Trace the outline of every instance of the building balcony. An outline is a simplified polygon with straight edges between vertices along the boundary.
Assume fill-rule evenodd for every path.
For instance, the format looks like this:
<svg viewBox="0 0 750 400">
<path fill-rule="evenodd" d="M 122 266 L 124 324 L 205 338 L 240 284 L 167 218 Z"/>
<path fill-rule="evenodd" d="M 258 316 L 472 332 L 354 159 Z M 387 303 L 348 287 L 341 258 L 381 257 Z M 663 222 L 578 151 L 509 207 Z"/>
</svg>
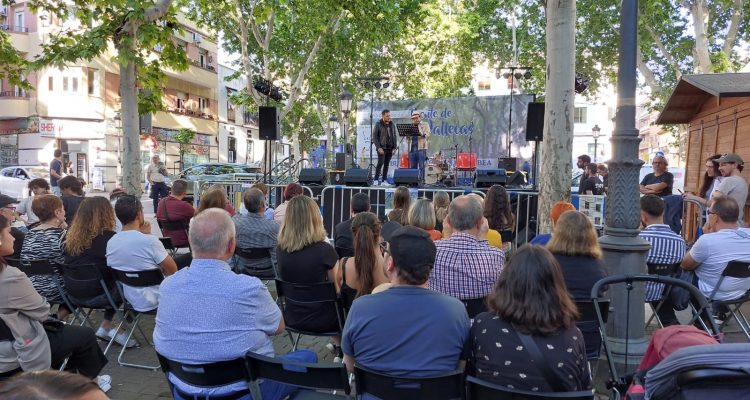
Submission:
<svg viewBox="0 0 750 400">
<path fill-rule="evenodd" d="M 181 111 L 167 112 L 160 111 L 153 114 L 152 125 L 155 127 L 178 130 L 183 128 L 187 128 L 203 134 L 218 134 L 218 122 L 212 118 L 203 118 L 197 112 L 192 115 L 188 114 L 186 109 L 184 115 Z"/>
<path fill-rule="evenodd" d="M 5 91 L 0 93 L 0 119 L 19 118 L 26 118 L 29 114 L 29 99 L 28 94 L 15 91 Z"/>
<path fill-rule="evenodd" d="M 7 32 L 9 34 L 12 47 L 18 51 L 22 53 L 29 53 L 29 40 L 28 31 L 29 31 L 27 27 L 20 27 L 9 25 L 4 25 L 0 24 L 0 30 Z"/>
<path fill-rule="evenodd" d="M 215 89 L 218 83 L 217 72 L 215 70 L 210 70 L 205 67 L 201 67 L 197 61 L 188 61 L 190 65 L 185 71 L 176 71 L 169 69 L 164 69 L 165 74 L 170 77 L 198 85 L 202 87 Z M 197 65 L 193 63 L 196 62 Z"/>
</svg>

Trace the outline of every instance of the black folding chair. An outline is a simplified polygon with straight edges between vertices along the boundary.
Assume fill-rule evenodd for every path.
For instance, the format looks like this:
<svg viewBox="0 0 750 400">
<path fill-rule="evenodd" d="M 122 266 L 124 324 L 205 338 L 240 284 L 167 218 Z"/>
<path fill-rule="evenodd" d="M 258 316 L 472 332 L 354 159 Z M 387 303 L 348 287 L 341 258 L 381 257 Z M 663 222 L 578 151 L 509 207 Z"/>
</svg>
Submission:
<svg viewBox="0 0 750 400">
<path fill-rule="evenodd" d="M 486 300 L 486 296 L 485 298 L 467 299 L 461 301 L 464 305 L 467 311 L 469 318 L 473 318 L 479 313 L 488 311 Z"/>
<path fill-rule="evenodd" d="M 118 332 L 128 318 L 132 316 L 133 320 L 124 343 L 128 343 L 132 337 L 137 328 L 146 342 L 153 346 L 152 342 L 139 326 L 140 319 L 143 314 L 156 315 L 157 308 L 146 312 L 136 311 L 124 295 L 123 285 L 136 288 L 142 288 L 159 285 L 164 279 L 161 270 L 157 269 L 142 271 L 124 271 L 112 269 L 116 281 L 119 294 L 123 304 L 122 309 L 123 311 L 121 320 L 116 331 Z M 137 368 L 155 370 L 159 368 L 159 365 L 147 365 L 130 363 L 123 361 L 123 355 L 128 347 L 123 345 L 117 360 L 119 365 Z M 116 307 L 114 299 L 110 299 L 112 305 Z"/>
<path fill-rule="evenodd" d="M 179 379 L 179 380 L 192 386 L 203 388 L 215 388 L 229 385 L 238 382 L 242 382 L 247 385 L 248 379 L 244 367 L 244 360 L 240 358 L 232 360 L 201 364 L 191 364 L 181 363 L 167 358 L 157 352 L 157 356 L 162 370 L 165 374 L 168 383 L 172 393 L 176 393 L 181 397 L 185 399 L 190 399 L 195 397 L 175 387 L 169 378 L 169 374 L 171 374 Z M 247 395 L 251 392 L 248 388 L 236 392 L 219 396 L 222 400 L 235 400 Z"/>
<path fill-rule="evenodd" d="M 680 261 L 672 264 L 663 264 L 647 263 L 648 274 L 653 275 L 663 276 L 677 278 L 677 274 L 680 269 Z M 671 286 L 665 286 L 662 291 L 658 304 L 655 307 L 650 301 L 649 304 L 652 310 L 652 316 L 646 321 L 646 326 L 650 325 L 652 320 L 656 319 L 659 326 L 663 328 L 663 324 L 658 315 L 658 313 L 665 301 L 670 295 L 672 288 Z"/>
<path fill-rule="evenodd" d="M 172 241 L 171 237 L 160 237 L 159 240 L 162 244 L 163 246 L 170 254 L 173 258 L 176 255 L 178 248 L 175 247 Z"/>
<path fill-rule="evenodd" d="M 589 400 L 594 399 L 594 389 L 588 390 L 569 392 L 539 392 L 511 389 L 505 386 L 495 384 L 483 381 L 475 377 L 467 376 L 467 400 L 527 400 L 550 399 Z"/>
<path fill-rule="evenodd" d="M 72 304 L 63 287 L 62 277 L 59 268 L 62 265 L 50 260 L 33 260 L 25 261 L 11 258 L 7 258 L 6 261 L 8 264 L 17 268 L 23 272 L 30 278 L 33 276 L 46 277 L 50 278 L 54 283 L 62 302 L 50 302 L 50 304 L 64 304 L 71 312 L 72 318 L 71 322 L 74 323 L 80 318 L 83 311 Z"/>
<path fill-rule="evenodd" d="M 356 364 L 355 369 L 356 388 L 359 395 L 366 393 L 383 399 L 446 400 L 463 398 L 465 393 L 464 376 L 464 370 L 456 370 L 433 377 L 419 378 L 408 378 L 391 376 L 370 370 Z"/>
<path fill-rule="evenodd" d="M 711 317 L 711 306 L 707 300 L 696 287 L 689 283 L 681 280 L 664 276 L 652 275 L 615 275 L 601 279 L 595 283 L 591 290 L 591 297 L 599 325 L 599 330 L 610 370 L 610 379 L 607 383 L 607 387 L 613 390 L 611 398 L 619 399 L 626 390 L 635 371 L 630 369 L 629 339 L 626 333 L 630 331 L 630 298 L 636 282 L 653 282 L 660 283 L 670 286 L 677 286 L 689 292 L 692 299 L 698 303 L 701 309 L 708 318 L 710 324 L 706 328 L 708 334 L 720 340 L 720 333 L 718 328 Z M 624 322 L 626 335 L 624 339 L 624 357 L 626 364 L 622 370 L 617 368 L 611 349 L 607 333 L 605 316 L 608 315 L 602 309 L 605 302 L 609 308 L 609 300 L 602 297 L 602 288 L 607 286 L 611 287 L 616 284 L 625 284 L 626 294 L 626 318 Z M 692 324 L 701 315 L 697 313 L 688 324 Z"/>
<path fill-rule="evenodd" d="M 740 310 L 741 306 L 750 300 L 750 290 L 746 291 L 743 295 L 735 299 L 727 300 L 716 300 L 715 297 L 721 286 L 725 278 L 731 278 L 746 279 L 750 278 L 750 262 L 730 261 L 725 268 L 716 285 L 711 293 L 708 297 L 708 300 L 714 310 L 726 307 L 729 311 L 731 315 L 737 322 L 745 336 L 750 340 L 750 323 L 747 318 Z M 718 328 L 722 331 L 730 319 L 725 319 Z"/>
<path fill-rule="evenodd" d="M 312 390 L 333 390 L 334 394 L 315 392 L 300 392 L 292 397 L 296 400 L 319 400 L 338 399 L 342 397 L 335 394 L 335 391 L 343 391 L 348 397 L 351 391 L 346 366 L 340 363 L 310 363 L 273 358 L 249 352 L 245 355 L 245 368 L 251 382 L 250 387 L 253 400 L 262 400 L 259 381 L 265 379 Z"/>
<path fill-rule="evenodd" d="M 157 223 L 164 236 L 172 238 L 164 233 L 165 230 L 174 232 L 175 231 L 183 231 L 185 234 L 185 238 L 189 237 L 189 223 L 181 221 L 172 221 L 158 220 L 157 218 Z M 182 246 L 177 246 L 171 245 L 175 250 L 175 254 L 178 249 L 185 248 L 191 249 L 189 243 Z"/>
<path fill-rule="evenodd" d="M 343 306 L 337 293 L 333 282 L 323 282 L 311 284 L 298 284 L 287 282 L 277 278 L 275 280 L 278 297 L 281 302 L 281 307 L 286 323 L 286 329 L 293 346 L 292 352 L 296 350 L 300 339 L 302 335 L 313 336 L 340 336 L 342 332 L 344 323 L 344 313 Z M 287 317 L 288 308 L 298 307 L 305 308 L 313 307 L 317 310 L 326 310 L 330 312 L 335 312 L 339 328 L 335 331 L 323 332 L 317 332 L 311 331 L 295 323 L 292 318 Z M 297 333 L 297 338 L 293 339 L 293 333 Z"/>
<path fill-rule="evenodd" d="M 272 260 L 272 253 L 270 253 L 276 249 L 272 248 L 242 248 L 236 247 L 234 253 L 237 258 L 236 263 L 238 271 L 257 278 L 265 282 L 274 280 L 277 276 L 276 267 Z M 241 261 L 246 260 L 255 261 L 267 259 L 271 261 L 271 267 L 269 268 L 257 269 L 257 270 L 245 267 Z"/>
</svg>

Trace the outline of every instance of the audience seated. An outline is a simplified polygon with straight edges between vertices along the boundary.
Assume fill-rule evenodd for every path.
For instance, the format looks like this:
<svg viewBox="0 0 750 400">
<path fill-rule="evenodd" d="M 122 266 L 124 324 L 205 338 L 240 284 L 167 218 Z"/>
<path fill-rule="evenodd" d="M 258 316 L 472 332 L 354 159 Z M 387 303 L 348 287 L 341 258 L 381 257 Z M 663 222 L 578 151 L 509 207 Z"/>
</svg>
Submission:
<svg viewBox="0 0 750 400">
<path fill-rule="evenodd" d="M 267 356 L 275 356 L 270 336 L 284 332 L 285 324 L 280 311 L 266 287 L 255 277 L 234 274 L 226 261 L 233 256 L 235 247 L 235 226 L 226 210 L 210 209 L 196 215 L 191 223 L 189 238 L 194 257 L 190 268 L 183 269 L 163 281 L 160 288 L 161 296 L 153 337 L 156 351 L 168 359 L 184 363 L 199 364 L 230 360 L 242 357 L 248 351 Z M 220 388 L 205 389 L 181 382 L 177 377 L 169 376 L 170 380 L 180 392 L 192 396 L 205 397 L 226 396 L 248 389 L 245 381 Z M 294 393 L 296 388 L 267 380 L 260 384 L 263 399 L 280 400 Z M 314 352 L 302 350 L 279 357 L 290 361 L 317 362 L 317 356 Z M 184 399 L 176 390 L 173 394 L 175 399 Z M 238 398 L 250 399 L 249 394 Z M 256 188 L 250 190 L 262 194 Z"/>
<path fill-rule="evenodd" d="M 74 216 L 80 204 L 83 200 L 85 198 L 81 181 L 76 177 L 71 174 L 60 179 L 58 183 L 61 193 L 60 200 L 61 198 L 65 212 L 65 222 L 69 225 L 71 224 Z"/>
<path fill-rule="evenodd" d="M 276 253 L 277 239 L 280 227 L 278 222 L 265 218 L 265 196 L 258 188 L 250 188 L 243 193 L 243 202 L 248 214 L 235 214 L 232 218 L 236 231 L 237 248 L 243 249 L 272 248 L 270 258 L 248 260 L 238 256 L 232 258 L 231 263 L 235 271 L 252 275 L 262 275 L 270 270 L 276 262 Z"/>
<path fill-rule="evenodd" d="M 128 195 L 126 189 L 122 188 L 114 188 L 110 193 L 109 198 L 113 211 L 115 205 L 118 198 L 124 195 Z M 115 229 L 114 227 L 115 232 L 120 232 L 122 229 L 122 225 L 120 221 L 115 217 Z"/>
<path fill-rule="evenodd" d="M 226 186 L 222 184 L 213 184 L 206 190 L 211 191 L 217 190 L 222 193 L 226 201 L 224 208 L 231 216 L 235 216 L 236 212 L 233 206 L 233 201 L 229 198 Z"/>
<path fill-rule="evenodd" d="M 283 196 L 284 202 L 278 205 L 274 211 L 273 215 L 273 219 L 278 222 L 282 223 L 285 215 L 287 206 L 289 201 L 294 197 L 299 196 L 304 194 L 304 190 L 300 184 L 294 183 L 289 183 L 284 189 Z"/>
<path fill-rule="evenodd" d="M 14 205 L 19 202 L 15 199 L 6 195 L 0 194 L 0 214 L 9 221 L 15 221 Z M 12 258 L 19 258 L 25 235 L 25 232 L 15 227 L 11 227 L 11 234 L 15 240 L 14 243 L 14 250 L 12 254 Z"/>
<path fill-rule="evenodd" d="M 497 231 L 500 235 L 502 239 L 502 247 L 505 252 L 511 251 L 512 243 L 515 238 L 515 232 L 516 222 L 513 214 L 509 196 L 505 188 L 499 185 L 492 185 L 487 193 L 484 202 L 484 217 L 487 218 L 489 229 Z"/>
<path fill-rule="evenodd" d="M 139 199 L 131 195 L 120 196 L 115 205 L 115 214 L 122 224 L 122 231 L 113 236 L 107 243 L 106 255 L 108 264 L 111 268 L 122 271 L 142 271 L 156 269 L 160 269 L 166 277 L 172 274 L 178 269 L 175 261 L 170 257 L 157 237 L 151 234 L 151 226 L 144 218 L 142 205 Z M 158 307 L 159 299 L 159 286 L 140 288 L 130 287 L 123 285 L 124 296 L 137 312 L 143 312 L 152 311 Z"/>
<path fill-rule="evenodd" d="M 25 235 L 19 257 L 22 261 L 47 260 L 58 263 L 64 263 L 63 244 L 67 226 L 65 219 L 65 211 L 61 199 L 54 195 L 35 196 L 31 208 L 41 221 Z M 48 301 L 59 305 L 57 316 L 61 320 L 65 320 L 71 311 L 65 305 L 53 277 L 47 276 L 31 276 L 31 281 L 36 291 Z"/>
<path fill-rule="evenodd" d="M 739 261 L 750 262 L 750 228 L 742 228 L 738 227 L 739 208 L 735 199 L 726 195 L 713 200 L 706 225 L 708 229 L 694 244 L 681 263 L 681 267 L 686 270 L 694 270 L 698 278 L 698 288 L 704 295 L 709 296 L 716 286 L 724 269 L 729 261 Z M 725 278 L 714 297 L 715 300 L 731 300 L 741 297 L 750 287 L 750 278 Z"/>
<path fill-rule="evenodd" d="M 109 240 L 114 236 L 115 215 L 109 201 L 103 197 L 89 197 L 82 202 L 67 233 L 64 246 L 65 264 L 72 266 L 93 264 L 98 269 L 106 284 L 111 295 L 117 296 L 117 292 L 114 277 L 107 263 L 106 251 Z M 115 335 L 115 341 L 121 345 L 125 345 L 127 338 L 125 327 L 120 332 L 116 331 L 112 321 L 116 311 L 112 309 L 104 291 L 99 285 L 89 285 L 90 281 L 72 287 L 69 281 L 66 287 L 68 296 L 77 304 L 84 304 L 92 307 L 105 308 L 102 322 L 96 333 L 97 337 L 108 341 Z M 132 347 L 137 345 L 136 341 L 131 339 L 127 346 Z"/>
<path fill-rule="evenodd" d="M 270 205 L 268 200 L 269 192 L 269 188 L 265 183 L 261 182 L 257 182 L 250 187 L 255 188 L 260 190 L 263 193 L 265 201 L 265 207 L 264 218 L 273 220 L 273 215 L 275 210 Z"/>
<path fill-rule="evenodd" d="M 436 219 L 434 209 L 432 203 L 429 199 L 419 199 L 410 206 L 408 217 L 409 225 L 415 226 L 428 232 L 428 233 L 433 241 L 442 239 L 442 233 L 435 229 Z"/>
<path fill-rule="evenodd" d="M 449 205 L 451 200 L 447 192 L 443 191 L 438 191 L 433 194 L 433 204 L 435 209 L 436 221 L 435 229 L 442 232 L 443 230 L 443 219 L 447 216 L 448 210 Z"/>
<path fill-rule="evenodd" d="M 551 254 L 541 246 L 525 245 L 518 249 L 503 270 L 488 301 L 490 311 L 478 314 L 471 328 L 469 342 L 468 373 L 488 382 L 520 390 L 551 392 L 557 388 L 567 391 L 587 390 L 591 388 L 591 378 L 588 366 L 583 336 L 575 324 L 578 313 L 575 305 L 567 292 L 560 267 Z M 522 335 L 530 336 L 531 343 L 537 346 L 545 360 L 532 361 L 533 357 L 522 339 Z M 548 365 L 558 382 L 550 382 L 545 379 L 545 373 L 539 367 L 540 362 Z"/>
<path fill-rule="evenodd" d="M 15 371 L 36 371 L 59 367 L 68 356 L 67 369 L 93 379 L 97 376 L 107 362 L 106 358 L 99 347 L 92 329 L 75 325 L 67 325 L 55 320 L 48 320 L 50 305 L 34 288 L 28 277 L 17 268 L 7 265 L 2 257 L 12 254 L 14 239 L 10 232 L 10 221 L 0 214 L 0 295 L 0 318 L 13 334 L 15 341 L 0 341 L 0 375 L 10 375 Z M 105 391 L 109 389 L 111 382 L 110 376 L 102 376 L 97 380 Z M 55 195 L 42 195 L 53 197 L 57 199 Z M 64 214 L 59 214 L 61 219 Z"/>
<path fill-rule="evenodd" d="M 353 195 L 350 200 L 350 218 L 341 222 L 334 227 L 333 233 L 334 245 L 337 251 L 339 257 L 354 257 L 354 251 L 352 225 L 352 220 L 358 213 L 370 211 L 370 199 L 368 194 L 360 192 Z"/>
<path fill-rule="evenodd" d="M 354 232 L 354 257 L 342 257 L 339 263 L 336 280 L 341 292 L 344 308 L 348 310 L 355 298 L 371 293 L 374 288 L 389 281 L 385 273 L 385 263 L 381 247 L 381 225 L 376 215 L 370 212 L 359 212 L 353 219 L 351 228 Z"/>
<path fill-rule="evenodd" d="M 570 203 L 562 201 L 557 201 L 552 207 L 550 211 L 550 218 L 553 231 L 561 214 L 566 211 L 576 211 L 575 207 Z M 529 244 L 546 246 L 552 237 L 552 233 L 543 233 L 535 236 L 529 243 Z"/>
<path fill-rule="evenodd" d="M 446 294 L 461 300 L 483 299 L 490 293 L 505 263 L 505 255 L 502 250 L 490 246 L 487 241 L 480 239 L 482 230 L 487 228 L 481 204 L 472 196 L 458 196 L 451 202 L 445 224 L 450 227 L 453 233 L 450 237 L 436 242 L 437 253 L 434 267 L 429 280 L 429 288 L 438 292 Z"/>
<path fill-rule="evenodd" d="M 109 399 L 95 382 L 85 377 L 67 372 L 53 371 L 47 370 L 22 373 L 5 382 L 0 385 L 0 398 L 7 400 L 48 400 L 52 399 L 99 400 L 105 400 Z"/>
<path fill-rule="evenodd" d="M 602 253 L 596 232 L 587 216 L 577 211 L 565 211 L 559 218 L 552 238 L 546 247 L 552 253 L 559 265 L 568 291 L 574 300 L 590 300 L 592 287 L 599 280 L 607 276 L 606 267 L 602 260 Z"/>
<path fill-rule="evenodd" d="M 196 214 L 210 208 L 217 208 L 227 210 L 228 202 L 226 192 L 222 192 L 221 190 L 213 189 L 210 188 L 204 191 L 200 197 L 199 204 Z"/>
<path fill-rule="evenodd" d="M 490 246 L 500 249 L 503 249 L 503 242 L 502 238 L 500 234 L 497 230 L 489 228 L 488 222 L 486 218 L 484 218 L 484 224 L 487 225 L 480 230 L 480 236 L 478 236 L 478 240 L 487 240 Z M 485 198 L 476 193 L 470 193 L 466 195 L 478 201 L 482 208 L 484 210 Z M 449 237 L 451 228 L 449 224 L 444 224 L 443 237 Z"/>
<path fill-rule="evenodd" d="M 410 209 L 411 199 L 411 195 L 409 189 L 403 186 L 398 186 L 393 195 L 393 210 L 390 211 L 387 216 L 388 221 L 394 221 L 404 225 L 408 225 L 408 210 Z"/>
<path fill-rule="evenodd" d="M 395 231 L 386 247 L 386 272 L 392 285 L 389 289 L 356 299 L 347 317 L 342 342 L 345 365 L 352 372 L 355 364 L 388 375 L 417 378 L 435 376 L 462 368 L 463 364 L 462 354 L 467 339 L 470 322 L 463 304 L 454 298 L 428 289 L 426 284 L 436 257 L 435 243 L 424 230 L 410 226 L 405 226 Z"/>
<path fill-rule="evenodd" d="M 664 216 L 665 204 L 661 198 L 652 194 L 641 196 L 640 205 L 641 231 L 638 236 L 648 241 L 651 245 L 646 262 L 652 264 L 672 264 L 681 262 L 685 255 L 686 249 L 686 242 L 681 236 L 673 232 L 668 225 L 664 224 Z M 662 305 L 658 310 L 659 319 L 664 326 L 679 324 L 674 311 L 673 304 L 667 295 Z M 651 301 L 655 308 L 661 299 L 665 288 L 663 284 L 652 282 L 646 282 L 645 287 L 646 292 L 645 301 Z"/>
<path fill-rule="evenodd" d="M 278 238 L 277 256 L 280 278 L 287 282 L 300 284 L 326 282 L 335 282 L 336 273 L 335 269 L 338 259 L 336 251 L 326 240 L 326 233 L 318 207 L 314 200 L 306 196 L 295 196 L 288 201 L 285 210 L 285 216 L 282 222 Z M 287 324 L 302 327 L 311 332 L 330 332 L 339 330 L 338 318 L 334 312 L 307 307 L 287 305 L 285 315 Z"/>
<path fill-rule="evenodd" d="M 39 222 L 39 218 L 34 213 L 31 207 L 34 196 L 45 194 L 50 194 L 50 186 L 46 179 L 42 178 L 37 178 L 29 181 L 28 186 L 29 192 L 29 196 L 21 201 L 18 205 L 15 210 L 18 215 L 26 215 L 26 225 L 32 225 Z"/>
<path fill-rule="evenodd" d="M 195 210 L 192 205 L 184 201 L 187 189 L 187 181 L 180 179 L 176 179 L 172 184 L 172 189 L 170 194 L 160 200 L 157 208 L 156 217 L 159 222 L 177 222 L 182 223 L 186 226 L 195 213 Z M 186 247 L 188 244 L 186 229 L 181 229 L 173 230 L 166 228 L 162 228 L 162 236 L 171 238 L 172 244 L 176 247 Z"/>
</svg>

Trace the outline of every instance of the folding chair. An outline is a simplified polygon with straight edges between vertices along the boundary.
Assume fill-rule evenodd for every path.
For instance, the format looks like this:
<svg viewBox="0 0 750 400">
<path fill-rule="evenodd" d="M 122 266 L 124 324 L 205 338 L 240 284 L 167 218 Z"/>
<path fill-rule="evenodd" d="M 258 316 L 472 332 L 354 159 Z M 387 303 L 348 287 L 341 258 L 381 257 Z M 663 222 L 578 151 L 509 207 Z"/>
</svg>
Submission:
<svg viewBox="0 0 750 400">
<path fill-rule="evenodd" d="M 610 286 L 610 292 L 614 284 L 625 284 L 626 294 L 626 307 L 630 305 L 630 298 L 635 282 L 653 282 L 660 283 L 670 286 L 677 286 L 689 292 L 692 299 L 697 302 L 709 320 L 709 325 L 705 328 L 709 335 L 719 338 L 720 333 L 718 327 L 710 317 L 711 313 L 711 306 L 707 300 L 696 287 L 682 280 L 659 275 L 615 275 L 601 279 L 595 283 L 591 290 L 591 296 L 599 327 L 599 331 L 610 371 L 610 378 L 607 383 L 607 387 L 612 389 L 612 399 L 619 399 L 627 389 L 630 383 L 629 379 L 635 371 L 630 369 L 629 339 L 627 335 L 624 339 L 624 353 L 625 365 L 623 369 L 618 369 L 615 363 L 607 333 L 605 317 L 606 313 L 602 309 L 601 305 L 606 303 L 609 308 L 609 300 L 603 298 L 601 289 L 606 286 Z M 630 309 L 626 308 L 626 318 L 624 322 L 626 332 L 630 332 Z M 692 324 L 701 315 L 697 313 L 688 324 Z"/>
<path fill-rule="evenodd" d="M 176 255 L 178 248 L 175 247 L 171 239 L 171 237 L 160 237 L 159 240 L 162 244 L 163 246 L 170 254 L 173 258 Z"/>
<path fill-rule="evenodd" d="M 576 321 L 576 325 L 583 334 L 584 338 L 587 356 L 587 360 L 591 362 L 598 361 L 601 354 L 602 338 L 598 330 L 598 320 L 596 311 L 592 301 L 577 301 L 575 302 L 581 317 Z M 603 299 L 599 301 L 603 320 L 606 325 L 608 319 L 609 307 L 609 300 Z"/>
<path fill-rule="evenodd" d="M 169 373 L 176 377 L 181 381 L 190 385 L 202 388 L 213 388 L 225 386 L 235 383 L 241 382 L 247 385 L 248 379 L 245 372 L 244 365 L 244 360 L 240 358 L 232 360 L 201 364 L 191 364 L 181 363 L 167 358 L 157 352 L 157 356 L 162 369 L 167 379 L 171 392 L 176 394 L 185 399 L 190 399 L 195 397 L 175 387 L 169 378 Z M 238 399 L 250 393 L 249 387 L 245 389 L 229 394 L 217 396 L 226 400 L 233 400 Z"/>
<path fill-rule="evenodd" d="M 245 357 L 245 369 L 250 381 L 250 388 L 253 400 L 262 400 L 259 381 L 265 379 L 312 390 L 324 389 L 344 392 L 348 398 L 351 391 L 348 374 L 345 365 L 340 363 L 309 363 L 279 359 L 248 352 Z M 292 398 L 296 400 L 318 400 L 341 399 L 341 396 L 334 394 L 306 391 L 296 393 Z"/>
<path fill-rule="evenodd" d="M 158 220 L 157 218 L 157 223 L 162 233 L 166 230 L 169 231 L 184 231 L 186 236 L 185 237 L 189 237 L 189 223 L 181 221 L 172 221 Z M 175 249 L 175 253 L 178 249 L 185 248 L 191 249 L 190 248 L 189 242 L 187 245 L 179 246 L 171 246 Z M 169 237 L 168 235 L 164 235 L 165 237 Z"/>
<path fill-rule="evenodd" d="M 117 328 L 118 332 L 129 316 L 134 317 L 128 332 L 125 342 L 128 343 L 137 328 L 147 343 L 153 346 L 153 344 L 148 337 L 138 325 L 140 319 L 143 314 L 155 315 L 158 309 L 155 309 L 145 312 L 136 311 L 124 295 L 123 285 L 138 288 L 160 285 L 164 278 L 160 269 L 141 271 L 121 271 L 116 269 L 112 269 L 114 275 L 116 280 L 119 294 L 123 305 L 122 309 L 123 311 L 121 320 Z M 117 360 L 119 365 L 137 368 L 155 370 L 159 368 L 159 365 L 146 365 L 130 363 L 123 361 L 123 355 L 127 349 L 127 346 L 123 346 L 119 354 Z M 110 298 L 112 305 L 116 307 L 114 300 Z"/>
<path fill-rule="evenodd" d="M 479 313 L 488 311 L 486 301 L 486 297 L 482 298 L 470 299 L 461 300 L 465 307 L 467 311 L 469 318 L 473 318 Z"/>
<path fill-rule="evenodd" d="M 359 395 L 366 393 L 383 399 L 446 400 L 463 398 L 465 393 L 464 376 L 464 370 L 456 370 L 433 377 L 419 378 L 408 378 L 391 376 L 373 371 L 356 364 L 355 369 L 356 388 Z"/>
<path fill-rule="evenodd" d="M 278 297 L 281 302 L 282 313 L 286 322 L 286 329 L 293 346 L 292 351 L 296 351 L 300 339 L 302 335 L 313 336 L 340 336 L 343 329 L 344 321 L 344 313 L 343 306 L 340 300 L 333 282 L 323 282 L 311 284 L 298 284 L 287 282 L 277 278 L 275 280 Z M 326 310 L 336 313 L 338 324 L 338 330 L 329 332 L 315 332 L 307 330 L 306 328 L 295 323 L 292 318 L 287 317 L 287 310 L 290 306 L 309 307 Z M 293 340 L 293 333 L 297 333 L 297 338 Z"/>
<path fill-rule="evenodd" d="M 483 381 L 475 377 L 466 376 L 467 386 L 467 400 L 525 400 L 548 399 L 590 400 L 594 399 L 594 389 L 588 390 L 569 392 L 539 392 L 511 389 L 505 386 L 495 384 Z"/>
<path fill-rule="evenodd" d="M 721 286 L 725 278 L 731 278 L 746 279 L 750 278 L 750 262 L 730 261 L 725 268 L 716 285 L 710 295 L 708 296 L 708 300 L 714 310 L 716 310 L 716 306 L 722 306 L 728 309 L 732 317 L 736 320 L 745 336 L 750 340 L 750 323 L 747 318 L 740 310 L 741 306 L 750 300 L 750 290 L 746 291 L 743 295 L 735 299 L 729 300 L 715 300 L 715 297 Z M 723 330 L 729 320 L 725 319 L 719 327 L 719 330 Z"/>
<path fill-rule="evenodd" d="M 76 323 L 83 311 L 73 305 L 63 289 L 62 278 L 58 268 L 61 265 L 49 260 L 36 260 L 24 261 L 17 259 L 7 258 L 6 261 L 8 264 L 17 268 L 23 272 L 30 278 L 33 276 L 44 276 L 48 277 L 53 281 L 58 292 L 63 302 L 49 302 L 52 304 L 63 304 L 72 312 L 72 323 Z"/>
<path fill-rule="evenodd" d="M 242 248 L 236 247 L 234 254 L 238 259 L 236 265 L 241 265 L 242 267 L 237 268 L 238 271 L 257 278 L 265 282 L 272 281 L 277 277 L 276 266 L 273 262 L 271 257 L 271 253 L 275 248 Z M 249 260 L 254 261 L 263 260 L 267 259 L 271 260 L 271 268 L 255 269 L 244 267 L 241 260 Z"/>
<path fill-rule="evenodd" d="M 670 264 L 663 264 L 647 263 L 648 273 L 650 275 L 655 275 L 676 278 L 680 267 L 680 262 Z M 663 328 L 663 324 L 658 315 L 658 312 L 664 304 L 665 299 L 667 299 L 671 292 L 672 288 L 671 286 L 665 286 L 662 291 L 659 302 L 655 308 L 651 302 L 648 302 L 652 310 L 652 316 L 646 321 L 646 326 L 650 325 L 651 322 L 654 318 L 662 329 Z M 657 286 L 659 284 L 651 283 L 651 285 Z"/>
</svg>

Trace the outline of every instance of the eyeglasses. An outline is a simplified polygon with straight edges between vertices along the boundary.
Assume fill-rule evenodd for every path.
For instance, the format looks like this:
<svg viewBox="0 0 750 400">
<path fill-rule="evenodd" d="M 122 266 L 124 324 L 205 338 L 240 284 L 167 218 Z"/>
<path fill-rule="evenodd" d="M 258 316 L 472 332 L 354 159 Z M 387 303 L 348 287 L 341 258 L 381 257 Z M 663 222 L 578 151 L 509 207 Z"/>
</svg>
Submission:
<svg viewBox="0 0 750 400">
<path fill-rule="evenodd" d="M 383 241 L 379 243 L 379 245 L 382 257 L 383 255 L 384 257 L 386 253 L 389 253 L 388 242 L 384 241 Z"/>
</svg>

